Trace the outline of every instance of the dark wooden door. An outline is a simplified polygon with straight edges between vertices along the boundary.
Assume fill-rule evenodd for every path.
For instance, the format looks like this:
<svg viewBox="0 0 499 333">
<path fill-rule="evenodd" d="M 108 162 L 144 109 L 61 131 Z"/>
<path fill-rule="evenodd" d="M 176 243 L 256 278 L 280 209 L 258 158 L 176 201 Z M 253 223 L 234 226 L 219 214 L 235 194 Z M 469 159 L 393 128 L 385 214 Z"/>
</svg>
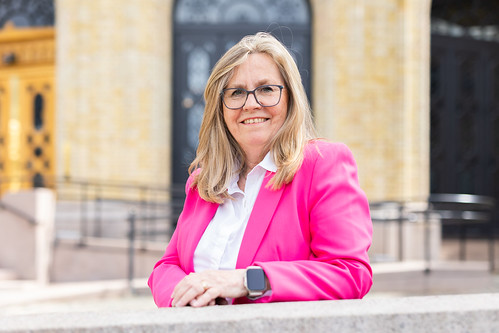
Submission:
<svg viewBox="0 0 499 333">
<path fill-rule="evenodd" d="M 431 50 L 431 193 L 465 193 L 492 196 L 499 202 L 499 43 L 495 42 L 437 35 L 432 35 Z"/>
<path fill-rule="evenodd" d="M 310 93 L 310 13 L 307 1 L 297 0 L 266 1 L 262 0 L 248 1 L 229 1 L 221 0 L 205 1 L 181 0 L 176 3 L 174 14 L 174 34 L 173 129 L 172 181 L 175 185 L 184 183 L 187 177 L 187 168 L 194 159 L 198 141 L 198 134 L 204 109 L 204 88 L 212 67 L 225 51 L 231 47 L 244 36 L 261 31 L 271 32 L 291 50 L 301 72 L 308 93 Z"/>
</svg>

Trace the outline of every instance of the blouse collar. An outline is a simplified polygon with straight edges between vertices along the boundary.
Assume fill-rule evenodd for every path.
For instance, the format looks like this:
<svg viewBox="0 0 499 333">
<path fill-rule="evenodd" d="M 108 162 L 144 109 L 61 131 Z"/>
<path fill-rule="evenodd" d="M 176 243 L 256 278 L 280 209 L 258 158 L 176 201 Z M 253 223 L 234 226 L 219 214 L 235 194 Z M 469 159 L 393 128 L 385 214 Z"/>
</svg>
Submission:
<svg viewBox="0 0 499 333">
<path fill-rule="evenodd" d="M 250 171 L 250 173 L 254 171 L 254 170 L 258 168 L 262 168 L 267 171 L 273 172 L 277 172 L 277 167 L 275 163 L 273 158 L 273 154 L 269 151 L 265 156 L 263 160 Z M 231 195 L 237 192 L 241 192 L 237 183 L 238 183 L 239 179 L 239 174 L 236 170 L 235 172 L 234 170 L 233 175 L 228 187 L 228 194 Z"/>
</svg>

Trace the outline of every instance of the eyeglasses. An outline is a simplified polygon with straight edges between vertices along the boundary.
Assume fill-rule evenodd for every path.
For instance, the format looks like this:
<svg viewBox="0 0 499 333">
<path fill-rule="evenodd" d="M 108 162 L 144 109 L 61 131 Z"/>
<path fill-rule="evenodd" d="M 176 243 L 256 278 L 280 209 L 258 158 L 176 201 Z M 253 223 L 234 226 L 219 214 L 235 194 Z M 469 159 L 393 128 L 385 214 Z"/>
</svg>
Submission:
<svg viewBox="0 0 499 333">
<path fill-rule="evenodd" d="M 257 103 L 263 107 L 271 107 L 277 105 L 280 101 L 282 93 L 284 86 L 280 85 L 263 85 L 258 87 L 251 91 L 241 88 L 231 88 L 223 89 L 220 95 L 225 106 L 229 109 L 240 109 L 245 105 L 249 95 L 253 94 Z"/>
</svg>

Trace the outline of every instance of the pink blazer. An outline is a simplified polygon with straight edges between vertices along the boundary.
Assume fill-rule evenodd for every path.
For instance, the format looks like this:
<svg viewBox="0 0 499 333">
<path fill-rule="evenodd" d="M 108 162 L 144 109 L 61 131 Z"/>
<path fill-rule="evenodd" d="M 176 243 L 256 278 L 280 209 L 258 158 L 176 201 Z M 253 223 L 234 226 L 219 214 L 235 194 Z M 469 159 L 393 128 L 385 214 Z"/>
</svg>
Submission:
<svg viewBox="0 0 499 333">
<path fill-rule="evenodd" d="M 322 300 L 362 298 L 369 290 L 372 284 L 372 273 L 367 253 L 372 237 L 372 226 L 367 198 L 359 186 L 355 161 L 349 149 L 343 144 L 315 141 L 307 145 L 303 164 L 294 177 L 293 181 L 275 192 L 265 186 L 274 173 L 267 172 L 246 228 L 235 268 L 245 268 L 251 265 L 261 266 L 269 279 L 272 291 L 271 295 L 259 299 L 254 302 Z M 200 198 L 195 188 L 190 188 L 191 178 L 186 185 L 186 201 L 176 229 L 161 260 L 156 264 L 148 282 L 157 307 L 171 306 L 171 293 L 178 282 L 193 270 L 193 254 L 202 235 L 218 208 L 218 204 L 207 202 Z M 252 301 L 244 297 L 235 299 L 233 303 L 248 303 Z"/>
</svg>

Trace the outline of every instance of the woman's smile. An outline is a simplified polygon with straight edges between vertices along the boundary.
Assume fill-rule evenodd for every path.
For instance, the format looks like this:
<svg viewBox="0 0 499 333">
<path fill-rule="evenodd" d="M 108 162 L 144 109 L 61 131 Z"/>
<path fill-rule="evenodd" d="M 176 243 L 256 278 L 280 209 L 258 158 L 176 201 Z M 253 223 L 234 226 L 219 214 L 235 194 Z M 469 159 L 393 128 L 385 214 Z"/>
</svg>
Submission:
<svg viewBox="0 0 499 333">
<path fill-rule="evenodd" d="M 241 121 L 244 124 L 257 124 L 262 123 L 268 120 L 268 118 L 252 118 Z"/>
</svg>

